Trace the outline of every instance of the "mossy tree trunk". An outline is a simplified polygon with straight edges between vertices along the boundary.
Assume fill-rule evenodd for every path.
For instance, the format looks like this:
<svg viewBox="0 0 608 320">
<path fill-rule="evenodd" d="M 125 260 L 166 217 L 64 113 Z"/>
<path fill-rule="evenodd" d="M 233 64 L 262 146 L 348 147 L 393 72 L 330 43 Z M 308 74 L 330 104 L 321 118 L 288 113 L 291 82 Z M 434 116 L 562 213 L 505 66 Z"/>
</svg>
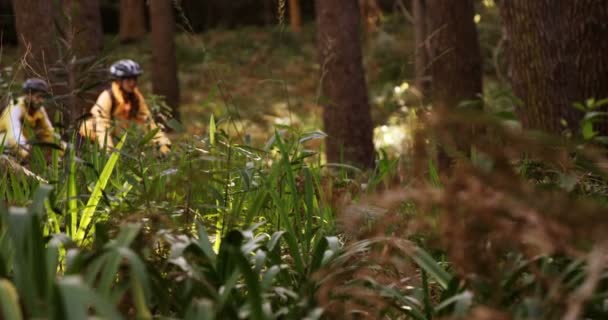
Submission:
<svg viewBox="0 0 608 320">
<path fill-rule="evenodd" d="M 572 107 L 574 102 L 581 102 L 589 98 L 603 99 L 608 97 L 608 14 L 608 7 L 604 1 L 540 0 L 502 0 L 500 4 L 500 10 L 507 36 L 507 49 L 510 66 L 510 81 L 515 94 L 522 99 L 523 104 L 518 106 L 517 111 L 524 127 L 556 133 L 562 133 L 566 128 L 562 123 L 562 119 L 566 121 L 568 129 L 577 130 L 582 113 Z M 608 134 L 608 125 L 604 124 L 597 127 L 603 135 Z"/>
<path fill-rule="evenodd" d="M 324 107 L 323 116 L 325 130 L 328 135 L 326 143 L 326 154 L 328 162 L 345 162 L 367 168 L 374 166 L 373 126 L 367 89 L 362 61 L 362 52 L 360 40 L 360 12 L 358 1 L 329 0 L 316 0 L 316 6 L 318 37 L 318 46 L 322 76 L 322 102 Z"/>
</svg>

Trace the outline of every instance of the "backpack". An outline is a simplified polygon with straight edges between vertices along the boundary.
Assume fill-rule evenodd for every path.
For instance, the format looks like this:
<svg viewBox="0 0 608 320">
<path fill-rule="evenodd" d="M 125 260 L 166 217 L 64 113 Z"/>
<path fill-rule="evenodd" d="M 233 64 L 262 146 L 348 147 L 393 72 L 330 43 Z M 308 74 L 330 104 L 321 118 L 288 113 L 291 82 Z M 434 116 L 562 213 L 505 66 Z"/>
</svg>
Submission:
<svg viewBox="0 0 608 320">
<path fill-rule="evenodd" d="M 109 93 L 111 99 L 111 103 L 110 118 L 112 118 L 117 106 L 117 102 L 116 98 L 113 93 L 111 87 L 104 90 Z"/>
</svg>

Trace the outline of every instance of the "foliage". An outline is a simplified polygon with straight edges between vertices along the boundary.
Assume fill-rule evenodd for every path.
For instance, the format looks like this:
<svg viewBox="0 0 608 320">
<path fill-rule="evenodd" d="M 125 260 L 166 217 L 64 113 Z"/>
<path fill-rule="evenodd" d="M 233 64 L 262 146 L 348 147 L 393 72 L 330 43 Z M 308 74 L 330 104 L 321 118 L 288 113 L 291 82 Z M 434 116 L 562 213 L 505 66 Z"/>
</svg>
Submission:
<svg viewBox="0 0 608 320">
<path fill-rule="evenodd" d="M 260 87 L 212 82 L 203 110 L 226 108 L 226 116 L 210 116 L 205 131 L 175 139 L 173 153 L 164 159 L 148 145 L 154 134 L 129 130 L 115 151 L 107 154 L 74 138 L 70 149 L 62 159 L 56 150 L 44 145 L 34 146 L 33 157 L 25 167 L 3 154 L 0 162 L 0 319 L 81 319 L 94 316 L 111 319 L 467 319 L 602 319 L 607 317 L 606 236 L 608 192 L 604 150 L 594 149 L 606 141 L 593 129 L 603 120 L 606 101 L 590 99 L 574 106 L 587 114 L 580 123 L 581 133 L 559 138 L 520 129 L 512 106 L 517 103 L 510 91 L 490 80 L 483 98 L 487 113 L 459 113 L 437 117 L 426 108 L 423 99 L 406 90 L 408 67 L 395 58 L 403 49 L 383 34 L 370 41 L 367 64 L 379 67 L 373 73 L 381 117 L 409 115 L 411 152 L 398 158 L 381 149 L 373 172 L 363 172 L 348 166 L 325 164 L 316 147 L 326 134 L 278 124 L 261 144 L 244 131 L 239 101 L 227 98 L 226 91 L 233 93 Z M 223 74 L 222 56 L 259 69 L 271 77 L 272 70 L 298 64 L 278 58 L 283 55 L 307 60 L 315 50 L 294 40 L 296 36 L 274 31 L 268 35 L 253 31 L 261 40 L 241 41 L 243 33 L 230 34 L 236 39 L 216 39 L 203 56 L 182 47 L 177 53 L 197 71 L 207 62 Z M 456 147 L 452 137 L 473 126 L 482 132 L 471 137 L 470 155 Z M 435 166 L 436 146 L 441 145 L 456 162 L 451 172 L 442 172 Z M 492 45 L 497 39 L 497 29 L 482 17 L 482 36 Z M 3 95 L 10 88 L 8 68 L 0 84 Z M 276 81 L 284 101 L 289 82 Z M 161 99 L 150 99 L 152 107 L 164 111 Z M 484 58 L 492 60 L 490 45 L 484 47 Z M 278 60 L 272 69 L 259 61 Z M 295 80 L 313 67 L 293 73 Z M 312 40 L 310 31 L 303 38 Z"/>
<path fill-rule="evenodd" d="M 88 314 L 109 318 L 147 318 L 160 316 L 189 319 L 210 318 L 292 319 L 347 318 L 431 319 L 436 318 L 551 319 L 563 314 L 602 319 L 607 313 L 602 302 L 605 294 L 603 231 L 604 197 L 601 169 L 592 180 L 585 172 L 601 159 L 593 150 L 530 134 L 491 118 L 476 117 L 493 135 L 472 141 L 476 151 L 472 159 L 459 158 L 457 169 L 447 181 L 438 174 L 423 147 L 411 160 L 411 169 L 429 173 L 428 178 L 395 182 L 400 162 L 381 158 L 375 171 L 367 177 L 348 168 L 326 168 L 305 144 L 325 136 L 320 132 L 305 133 L 281 127 L 262 148 L 237 143 L 222 130 L 231 122 L 211 120 L 207 136 L 179 142 L 177 153 L 161 162 L 146 156 L 148 137 L 133 133 L 115 157 L 119 161 L 109 178 L 101 172 L 112 163 L 110 158 L 89 146 L 38 173 L 51 186 L 15 171 L 7 171 L 8 181 L 22 181 L 22 187 L 5 188 L 11 208 L 2 207 L 2 230 L 0 234 L 0 278 L 1 311 L 5 317 L 79 319 Z M 91 218 L 93 226 L 83 242 L 73 235 L 73 216 L 80 225 L 101 177 L 109 179 Z M 429 123 L 424 134 L 450 146 L 449 129 L 462 125 L 458 115 Z M 497 145 L 495 141 L 510 141 L 508 145 Z"/>
</svg>

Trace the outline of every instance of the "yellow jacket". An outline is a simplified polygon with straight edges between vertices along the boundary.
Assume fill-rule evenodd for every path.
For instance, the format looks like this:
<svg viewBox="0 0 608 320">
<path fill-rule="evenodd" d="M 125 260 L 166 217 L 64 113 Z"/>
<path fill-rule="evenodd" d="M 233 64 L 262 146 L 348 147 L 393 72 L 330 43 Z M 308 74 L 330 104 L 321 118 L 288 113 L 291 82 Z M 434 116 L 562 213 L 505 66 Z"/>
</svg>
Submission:
<svg viewBox="0 0 608 320">
<path fill-rule="evenodd" d="M 27 149 L 28 139 L 36 138 L 39 141 L 52 143 L 55 139 L 55 132 L 44 107 L 40 107 L 30 114 L 25 102 L 25 97 L 19 97 L 16 101 L 5 108 L 0 117 L 0 145 L 4 140 L 4 145 L 10 148 L 14 148 L 19 147 Z"/>
<path fill-rule="evenodd" d="M 83 136 L 97 142 L 102 147 L 105 141 L 106 147 L 110 148 L 114 146 L 112 138 L 118 129 L 128 127 L 131 121 L 141 125 L 145 125 L 147 130 L 155 130 L 157 126 L 152 117 L 148 107 L 142 95 L 136 87 L 135 92 L 139 105 L 137 114 L 133 116 L 129 113 L 132 107 L 124 98 L 118 83 L 113 82 L 110 90 L 106 90 L 101 93 L 91 111 L 92 117 L 83 122 L 80 127 L 79 133 Z M 160 129 L 155 135 L 152 141 L 160 146 L 172 144 L 166 136 Z M 112 122 L 114 122 L 115 127 L 112 131 Z"/>
</svg>

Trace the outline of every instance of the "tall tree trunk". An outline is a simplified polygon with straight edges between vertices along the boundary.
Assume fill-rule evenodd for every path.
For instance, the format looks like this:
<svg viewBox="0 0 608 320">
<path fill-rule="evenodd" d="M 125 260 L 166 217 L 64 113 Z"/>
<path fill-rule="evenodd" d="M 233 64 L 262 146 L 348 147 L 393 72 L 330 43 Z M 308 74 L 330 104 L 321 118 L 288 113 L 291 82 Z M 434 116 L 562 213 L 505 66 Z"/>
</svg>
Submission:
<svg viewBox="0 0 608 320">
<path fill-rule="evenodd" d="M 415 57 L 415 87 L 423 94 L 427 91 L 429 82 L 428 81 L 429 61 L 427 41 L 427 13 L 426 0 L 412 0 L 412 8 L 414 20 Z"/>
<path fill-rule="evenodd" d="M 582 114 L 572 107 L 573 102 L 580 102 L 590 98 L 608 98 L 608 22 L 608 7 L 604 1 L 540 0 L 502 0 L 499 5 L 507 36 L 507 50 L 511 68 L 511 83 L 515 94 L 523 100 L 523 105 L 518 107 L 518 113 L 524 127 L 558 133 L 565 129 L 560 120 L 566 120 L 568 127 L 573 130 L 577 130 Z M 603 135 L 608 134 L 608 125 L 604 124 L 598 128 Z"/>
<path fill-rule="evenodd" d="M 290 22 L 292 31 L 296 33 L 300 33 L 302 29 L 302 23 L 301 14 L 300 1 L 298 0 L 289 0 L 289 4 Z"/>
<path fill-rule="evenodd" d="M 135 41 L 141 39 L 146 33 L 145 9 L 144 0 L 120 0 L 120 26 L 119 37 L 122 42 L 126 42 Z"/>
<path fill-rule="evenodd" d="M 60 57 L 58 48 L 62 42 L 55 40 L 59 33 L 54 24 L 54 20 L 57 9 L 54 1 L 20 0 L 12 0 L 15 17 L 15 22 L 21 53 L 23 57 L 22 69 L 26 78 L 33 77 L 42 78 L 48 82 L 54 96 L 60 96 L 66 93 L 65 86 L 61 85 L 65 80 L 61 74 L 57 72 L 57 68 L 60 64 Z M 63 99 L 60 99 L 46 105 L 46 106 L 52 121 L 57 113 L 63 114 L 64 122 L 70 117 L 69 109 L 63 107 Z"/>
<path fill-rule="evenodd" d="M 177 74 L 178 71 L 177 66 L 175 50 L 174 34 L 175 24 L 172 0 L 154 0 L 150 2 L 150 10 L 153 53 L 152 74 L 153 89 L 155 94 L 164 96 L 168 105 L 172 108 L 174 117 L 178 118 L 178 109 L 180 101 L 179 92 L 179 84 Z"/>
<path fill-rule="evenodd" d="M 62 6 L 67 20 L 62 23 L 63 34 L 69 47 L 65 51 L 71 53 L 63 58 L 67 76 L 66 86 L 63 91 L 68 95 L 64 105 L 71 111 L 66 114 L 68 123 L 77 127 L 76 120 L 88 111 L 93 103 L 97 93 L 90 89 L 96 89 L 101 85 L 103 77 L 100 70 L 92 68 L 103 47 L 103 36 L 100 5 L 99 0 L 89 0 L 85 1 L 73 0 L 63 0 Z"/>
<path fill-rule="evenodd" d="M 362 61 L 362 52 L 360 40 L 360 14 L 358 1 L 326 0 L 316 0 L 316 7 L 320 63 L 322 70 L 322 88 L 325 99 L 323 117 L 325 130 L 328 135 L 326 146 L 326 153 L 328 162 L 345 162 L 368 168 L 373 166 L 375 155 L 372 137 L 373 131 L 369 100 Z"/>
<path fill-rule="evenodd" d="M 58 56 L 54 41 L 54 29 L 53 18 L 54 14 L 53 5 L 53 1 L 21 0 L 14 0 L 13 5 L 18 36 L 22 52 L 25 56 L 26 65 L 23 66 L 26 76 L 35 76 L 52 81 L 49 69 L 50 66 L 56 62 Z"/>
<path fill-rule="evenodd" d="M 458 106 L 463 101 L 478 99 L 478 94 L 482 93 L 482 63 L 477 30 L 474 21 L 474 0 L 453 1 L 449 0 L 426 0 L 429 28 L 432 65 L 431 69 L 432 79 L 432 95 L 433 105 L 438 114 L 442 115 Z M 468 142 L 471 128 L 459 128 L 463 132 L 453 139 L 455 144 L 461 151 L 468 153 L 469 149 Z M 450 166 L 450 162 L 445 153 L 440 152 L 439 164 L 441 168 L 446 169 Z"/>
<path fill-rule="evenodd" d="M 100 0 L 89 0 L 85 1 L 73 0 L 63 0 L 64 9 L 71 21 L 71 32 L 73 35 L 73 46 L 72 50 L 80 57 L 96 57 L 101 51 L 103 47 L 103 35 L 101 15 Z"/>
</svg>

